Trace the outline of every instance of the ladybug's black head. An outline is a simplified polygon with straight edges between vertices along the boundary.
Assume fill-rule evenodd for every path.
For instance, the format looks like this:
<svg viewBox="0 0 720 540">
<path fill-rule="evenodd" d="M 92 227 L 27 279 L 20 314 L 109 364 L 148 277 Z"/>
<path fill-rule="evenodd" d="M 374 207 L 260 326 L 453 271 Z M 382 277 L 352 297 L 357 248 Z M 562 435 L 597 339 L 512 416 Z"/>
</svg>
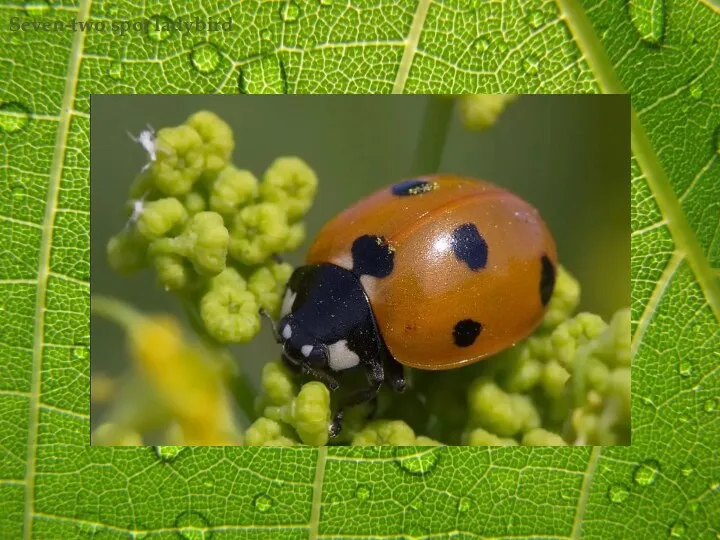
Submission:
<svg viewBox="0 0 720 540">
<path fill-rule="evenodd" d="M 277 332 L 283 347 L 283 353 L 291 363 L 300 366 L 304 365 L 315 370 L 322 370 L 327 368 L 329 356 L 327 346 L 319 341 L 294 320 L 293 315 L 289 314 L 282 318 L 277 325 Z"/>
</svg>

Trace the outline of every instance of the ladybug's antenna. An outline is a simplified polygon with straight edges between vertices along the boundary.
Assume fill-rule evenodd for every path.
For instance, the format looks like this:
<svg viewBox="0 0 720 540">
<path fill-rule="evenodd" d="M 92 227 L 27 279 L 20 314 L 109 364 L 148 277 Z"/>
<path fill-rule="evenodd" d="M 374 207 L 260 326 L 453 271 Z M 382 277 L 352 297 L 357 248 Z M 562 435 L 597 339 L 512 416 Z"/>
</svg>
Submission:
<svg viewBox="0 0 720 540">
<path fill-rule="evenodd" d="M 273 335 L 277 343 L 282 343 L 282 338 L 279 334 L 274 320 L 267 312 L 262 306 L 259 310 L 260 316 L 269 320 Z"/>
</svg>

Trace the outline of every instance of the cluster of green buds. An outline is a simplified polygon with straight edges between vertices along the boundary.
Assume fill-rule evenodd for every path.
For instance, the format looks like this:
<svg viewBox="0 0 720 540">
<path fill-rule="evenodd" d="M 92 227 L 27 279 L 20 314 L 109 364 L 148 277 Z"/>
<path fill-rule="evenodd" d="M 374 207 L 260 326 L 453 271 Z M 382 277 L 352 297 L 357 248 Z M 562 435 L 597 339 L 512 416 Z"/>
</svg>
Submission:
<svg viewBox="0 0 720 540">
<path fill-rule="evenodd" d="M 230 126 L 212 112 L 201 111 L 191 115 L 183 125 L 161 129 L 155 134 L 147 130 L 139 138 L 152 159 L 131 185 L 128 207 L 130 217 L 127 226 L 108 243 L 108 255 L 111 266 L 118 272 L 126 275 L 148 268 L 154 268 L 159 283 L 166 290 L 180 296 L 185 304 L 198 316 L 204 331 L 219 343 L 244 343 L 253 338 L 260 330 L 260 307 L 273 316 L 278 314 L 283 288 L 292 271 L 291 266 L 275 259 L 278 254 L 296 249 L 305 237 L 303 218 L 312 204 L 317 188 L 317 179 L 313 170 L 298 157 L 279 157 L 269 166 L 260 180 L 250 171 L 238 168 L 231 160 L 235 144 Z"/>
<path fill-rule="evenodd" d="M 378 419 L 368 421 L 364 408 L 349 411 L 337 444 L 370 445 L 432 446 L 440 444 L 487 445 L 538 445 L 545 446 L 630 444 L 630 313 L 628 309 L 619 310 L 608 324 L 595 314 L 580 313 L 573 316 L 580 299 L 580 285 L 564 268 L 559 267 L 556 286 L 545 317 L 537 331 L 527 339 L 502 353 L 468 367 L 432 375 L 422 371 L 408 370 L 412 387 L 401 397 L 383 389 Z M 331 417 L 330 395 L 325 386 L 316 382 L 299 385 L 296 378 L 277 360 L 265 367 L 256 411 L 260 417 L 245 434 L 245 443 L 263 445 L 328 444 L 327 427 Z"/>
</svg>

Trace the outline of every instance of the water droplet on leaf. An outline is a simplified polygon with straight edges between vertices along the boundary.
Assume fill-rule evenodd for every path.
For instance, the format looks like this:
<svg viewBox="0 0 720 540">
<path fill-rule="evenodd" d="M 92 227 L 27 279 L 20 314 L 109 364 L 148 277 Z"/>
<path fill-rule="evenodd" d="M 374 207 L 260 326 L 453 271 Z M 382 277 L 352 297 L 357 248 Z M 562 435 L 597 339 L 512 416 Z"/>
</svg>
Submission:
<svg viewBox="0 0 720 540">
<path fill-rule="evenodd" d="M 88 358 L 89 354 L 88 347 L 78 346 L 73 349 L 73 350 L 72 354 L 74 359 L 79 360 L 85 360 Z"/>
<path fill-rule="evenodd" d="M 671 537 L 684 537 L 686 533 L 687 527 L 683 521 L 679 521 L 672 525 L 669 532 Z"/>
<path fill-rule="evenodd" d="M 490 46 L 490 41 L 485 38 L 478 38 L 475 42 L 475 47 L 478 52 L 485 52 Z"/>
<path fill-rule="evenodd" d="M 364 486 L 359 486 L 361 487 L 358 487 L 355 493 L 355 497 L 360 500 L 365 500 L 369 499 L 370 495 L 370 490 L 368 487 Z"/>
<path fill-rule="evenodd" d="M 22 105 L 16 102 L 10 102 L 0 105 L 0 131 L 9 134 L 17 133 L 26 127 L 29 121 L 30 114 L 28 109 Z"/>
<path fill-rule="evenodd" d="M 712 398 L 707 400 L 706 400 L 703 405 L 703 410 L 706 412 L 713 412 L 717 409 L 718 405 L 718 398 Z"/>
<path fill-rule="evenodd" d="M 629 490 L 624 486 L 619 484 L 611 485 L 608 491 L 608 496 L 611 502 L 616 503 L 621 503 L 625 501 L 629 496 Z"/>
<path fill-rule="evenodd" d="M 432 471 L 436 466 L 439 460 L 442 447 L 438 447 L 431 450 L 418 451 L 412 447 L 398 447 L 396 451 L 396 459 L 399 466 L 404 470 L 415 475 L 423 475 Z"/>
<path fill-rule="evenodd" d="M 628 6 L 631 22 L 643 41 L 655 45 L 661 44 L 664 36 L 665 14 L 664 0 L 630 0 Z"/>
<path fill-rule="evenodd" d="M 539 64 L 539 59 L 534 56 L 530 55 L 525 57 L 523 61 L 523 66 L 526 72 L 530 74 L 535 74 L 538 72 Z"/>
<path fill-rule="evenodd" d="M 689 91 L 692 98 L 698 100 L 702 98 L 704 89 L 702 83 L 697 80 L 691 83 Z"/>
<path fill-rule="evenodd" d="M 636 484 L 643 486 L 648 486 L 653 484 L 656 480 L 660 470 L 660 464 L 655 460 L 648 460 L 638 465 L 634 472 L 633 477 Z"/>
<path fill-rule="evenodd" d="M 253 505 L 258 512 L 265 513 L 269 511 L 273 507 L 274 503 L 272 498 L 265 494 L 261 494 L 256 496 L 253 500 Z"/>
<path fill-rule="evenodd" d="M 43 0 L 30 0 L 24 4 L 25 11 L 27 15 L 31 17 L 35 17 L 40 16 L 46 14 L 50 10 L 51 6 L 49 1 Z"/>
<path fill-rule="evenodd" d="M 121 61 L 112 62 L 108 70 L 108 73 L 111 78 L 118 80 L 122 78 L 123 69 L 123 65 Z"/>
<path fill-rule="evenodd" d="M 239 85 L 239 92 L 245 94 L 280 94 L 287 93 L 287 82 L 284 67 L 280 59 L 277 55 L 273 54 L 255 60 L 240 68 Z"/>
<path fill-rule="evenodd" d="M 212 536 L 212 531 L 210 530 L 210 524 L 206 517 L 195 511 L 187 511 L 180 514 L 175 521 L 175 526 L 180 537 L 186 540 L 209 540 Z"/>
<path fill-rule="evenodd" d="M 172 35 L 173 22 L 168 17 L 161 15 L 158 15 L 150 17 L 150 23 L 147 29 L 147 35 L 149 39 L 158 42 L 162 42 Z"/>
<path fill-rule="evenodd" d="M 685 360 L 680 363 L 679 368 L 679 372 L 681 376 L 686 377 L 691 375 L 692 371 L 692 365 L 689 361 Z"/>
<path fill-rule="evenodd" d="M 280 14 L 283 21 L 288 22 L 294 22 L 298 19 L 300 10 L 298 6 L 294 0 L 289 0 L 280 7 Z"/>
<path fill-rule="evenodd" d="M 461 497 L 458 502 L 458 512 L 462 513 L 466 512 L 470 509 L 472 505 L 472 501 L 470 498 L 466 497 Z"/>
<path fill-rule="evenodd" d="M 184 448 L 183 446 L 155 446 L 154 450 L 159 459 L 165 462 L 169 462 L 174 460 Z"/>
<path fill-rule="evenodd" d="M 220 63 L 221 58 L 221 54 L 217 47 L 211 43 L 205 42 L 195 46 L 191 52 L 191 58 L 192 64 L 199 73 L 206 74 L 211 73 L 217 69 Z"/>
</svg>

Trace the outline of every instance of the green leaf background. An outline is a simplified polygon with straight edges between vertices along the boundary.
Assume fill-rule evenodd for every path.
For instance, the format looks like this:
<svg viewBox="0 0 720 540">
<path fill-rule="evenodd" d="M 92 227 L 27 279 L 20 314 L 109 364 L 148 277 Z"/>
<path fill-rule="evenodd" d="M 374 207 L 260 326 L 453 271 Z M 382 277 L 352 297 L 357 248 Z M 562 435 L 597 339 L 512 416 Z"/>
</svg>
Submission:
<svg viewBox="0 0 720 540">
<path fill-rule="evenodd" d="M 616 0 L 539 2 L 350 0 L 206 2 L 97 2 L 62 0 L 27 7 L 18 0 L 0 5 L 0 245 L 0 538 L 185 538 L 452 537 L 717 538 L 720 530 L 720 323 L 720 168 L 718 155 L 720 116 L 720 9 L 708 1 Z M 632 187 L 633 445 L 613 448 L 339 448 L 325 449 L 197 448 L 159 457 L 151 448 L 89 448 L 89 94 L 94 93 L 235 93 L 246 92 L 336 93 L 632 93 Z M 233 17 L 231 33 L 194 33 L 11 32 L 11 20 L 128 20 L 159 14 L 170 17 Z"/>
</svg>

